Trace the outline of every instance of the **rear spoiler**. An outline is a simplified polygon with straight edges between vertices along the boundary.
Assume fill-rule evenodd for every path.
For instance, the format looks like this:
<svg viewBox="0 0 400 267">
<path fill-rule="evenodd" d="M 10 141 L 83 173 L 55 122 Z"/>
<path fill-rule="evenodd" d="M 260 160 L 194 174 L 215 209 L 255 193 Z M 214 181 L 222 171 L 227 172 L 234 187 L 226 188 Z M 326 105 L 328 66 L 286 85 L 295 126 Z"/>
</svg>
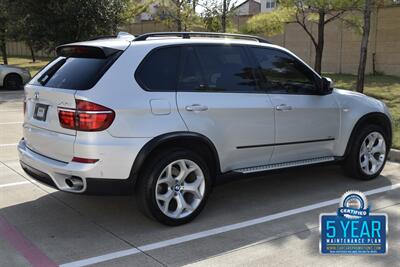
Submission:
<svg viewBox="0 0 400 267">
<path fill-rule="evenodd" d="M 56 48 L 56 52 L 58 56 L 69 57 L 93 58 L 106 58 L 122 50 L 119 50 L 114 48 L 104 47 L 93 46 L 81 45 L 61 45 Z"/>
</svg>

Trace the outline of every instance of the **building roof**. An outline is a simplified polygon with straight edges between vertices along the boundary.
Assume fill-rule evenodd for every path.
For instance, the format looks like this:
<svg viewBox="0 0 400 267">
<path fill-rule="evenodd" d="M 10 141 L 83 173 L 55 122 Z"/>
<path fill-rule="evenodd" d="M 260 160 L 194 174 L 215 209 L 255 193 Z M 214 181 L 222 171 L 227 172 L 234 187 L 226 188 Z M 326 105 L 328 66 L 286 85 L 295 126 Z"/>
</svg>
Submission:
<svg viewBox="0 0 400 267">
<path fill-rule="evenodd" d="M 261 4 L 261 0 L 247 0 L 243 2 L 234 8 L 236 9 L 249 2 L 255 2 L 259 4 Z"/>
</svg>

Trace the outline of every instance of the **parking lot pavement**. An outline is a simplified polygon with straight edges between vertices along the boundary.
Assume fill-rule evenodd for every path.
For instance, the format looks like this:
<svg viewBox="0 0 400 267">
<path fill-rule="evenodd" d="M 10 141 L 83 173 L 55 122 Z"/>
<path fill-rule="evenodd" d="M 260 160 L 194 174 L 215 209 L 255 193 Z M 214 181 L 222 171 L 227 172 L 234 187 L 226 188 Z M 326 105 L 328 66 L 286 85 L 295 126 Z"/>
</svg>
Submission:
<svg viewBox="0 0 400 267">
<path fill-rule="evenodd" d="M 208 258 L 188 265 L 192 267 L 203 266 L 295 266 L 389 266 L 399 266 L 400 256 L 398 249 L 400 245 L 398 224 L 400 217 L 400 207 L 398 205 L 378 210 L 388 214 L 390 223 L 391 237 L 389 241 L 389 254 L 383 257 L 377 256 L 326 256 L 318 254 L 319 235 L 319 231 L 317 227 L 309 229 L 297 234 L 265 241 Z"/>
<path fill-rule="evenodd" d="M 21 110 L 22 112 L 23 107 L 23 103 L 22 101 L 24 97 L 24 94 L 22 90 L 16 91 L 10 91 L 0 90 L 0 111 L 2 115 L 4 111 L 5 112 L 9 112 L 17 110 Z"/>
<path fill-rule="evenodd" d="M 265 174 L 261 176 L 229 177 L 220 180 L 201 215 L 192 223 L 178 227 L 167 227 L 145 217 L 136 209 L 134 198 L 130 196 L 89 196 L 64 193 L 32 181 L 20 168 L 16 152 L 16 146 L 0 146 L 0 266 L 45 266 L 39 262 L 49 265 L 76 266 L 92 265 L 101 266 L 163 266 L 200 265 L 222 266 L 267 265 L 310 266 L 350 264 L 354 266 L 394 266 L 400 261 L 400 228 L 398 223 L 400 215 L 400 164 L 388 163 L 380 178 L 371 181 L 363 182 L 344 177 L 339 166 L 325 165 L 293 169 Z M 318 227 L 319 213 L 334 212 L 338 205 L 337 198 L 350 189 L 365 191 L 369 194 L 368 198 L 373 210 L 389 213 L 389 254 L 383 257 L 351 256 L 321 256 L 318 251 L 319 234 Z M 0 144 L 17 141 L 21 134 L 19 126 L 0 125 Z M 21 98 L 17 93 L 0 102 L 0 109 L 12 110 L 18 106 Z M 13 119 L 22 119 L 22 113 Z"/>
<path fill-rule="evenodd" d="M 22 123 L 2 124 L 0 122 L 0 127 L 5 130 L 0 132 L 0 139 L 3 145 L 2 148 L 8 147 L 18 143 L 21 138 L 22 134 Z"/>
</svg>

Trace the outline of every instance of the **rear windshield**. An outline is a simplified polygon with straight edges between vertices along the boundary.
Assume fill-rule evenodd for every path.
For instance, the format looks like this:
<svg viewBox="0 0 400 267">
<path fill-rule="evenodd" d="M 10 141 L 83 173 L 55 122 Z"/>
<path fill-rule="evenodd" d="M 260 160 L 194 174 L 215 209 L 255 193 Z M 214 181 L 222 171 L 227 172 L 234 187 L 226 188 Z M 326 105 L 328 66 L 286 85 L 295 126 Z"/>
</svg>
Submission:
<svg viewBox="0 0 400 267">
<path fill-rule="evenodd" d="M 68 89 L 77 90 L 86 90 L 92 88 L 119 56 L 120 52 L 106 58 L 102 58 L 64 57 L 59 57 L 54 60 L 58 61 L 44 73 L 34 82 L 35 84 L 47 87 Z"/>
</svg>

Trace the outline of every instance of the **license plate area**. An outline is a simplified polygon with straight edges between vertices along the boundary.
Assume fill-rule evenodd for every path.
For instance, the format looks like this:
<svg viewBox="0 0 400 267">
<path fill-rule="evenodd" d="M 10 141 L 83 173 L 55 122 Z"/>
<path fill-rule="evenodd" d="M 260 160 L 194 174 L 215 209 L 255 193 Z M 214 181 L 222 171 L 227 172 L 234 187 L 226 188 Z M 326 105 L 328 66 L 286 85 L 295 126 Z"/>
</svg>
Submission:
<svg viewBox="0 0 400 267">
<path fill-rule="evenodd" d="M 36 104 L 35 107 L 33 118 L 40 121 L 45 121 L 47 116 L 48 106 L 49 105 L 41 104 Z"/>
</svg>

